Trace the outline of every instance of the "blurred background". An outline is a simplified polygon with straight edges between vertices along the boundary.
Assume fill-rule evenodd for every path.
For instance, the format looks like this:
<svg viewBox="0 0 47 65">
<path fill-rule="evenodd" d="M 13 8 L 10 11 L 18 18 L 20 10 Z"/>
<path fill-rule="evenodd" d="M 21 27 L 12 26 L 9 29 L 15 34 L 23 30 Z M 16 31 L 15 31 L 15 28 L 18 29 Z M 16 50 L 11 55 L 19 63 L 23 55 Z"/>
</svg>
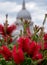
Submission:
<svg viewBox="0 0 47 65">
<path fill-rule="evenodd" d="M 23 0 L 0 0 L 0 22 L 2 25 L 5 21 L 5 15 L 8 14 L 8 20 L 9 24 L 11 24 L 15 22 L 16 20 L 17 15 L 20 10 L 21 10 L 22 6 Z M 47 12 L 47 0 L 25 0 L 25 5 L 27 10 L 28 10 L 30 14 L 34 25 L 42 26 L 42 23 L 44 19 L 45 15 Z M 46 22 L 44 26 L 45 28 L 46 33 L 47 31 L 47 19 Z"/>
</svg>

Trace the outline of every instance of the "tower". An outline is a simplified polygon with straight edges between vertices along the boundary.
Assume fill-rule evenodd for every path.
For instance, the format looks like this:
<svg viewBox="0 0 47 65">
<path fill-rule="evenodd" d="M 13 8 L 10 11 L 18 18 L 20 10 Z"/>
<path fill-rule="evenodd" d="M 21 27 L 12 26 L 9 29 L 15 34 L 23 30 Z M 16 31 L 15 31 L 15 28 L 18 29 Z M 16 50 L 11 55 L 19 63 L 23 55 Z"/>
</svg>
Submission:
<svg viewBox="0 0 47 65">
<path fill-rule="evenodd" d="M 16 19 L 17 21 L 15 23 L 17 26 L 17 30 L 20 30 L 18 31 L 23 30 L 23 28 L 22 24 L 20 20 L 21 20 L 21 18 L 25 20 L 29 20 L 30 21 L 30 25 L 29 26 L 31 27 L 29 27 L 32 33 L 33 33 L 33 24 L 31 16 L 29 12 L 26 8 L 25 0 L 23 0 L 22 7 L 22 8 L 18 13 Z"/>
</svg>

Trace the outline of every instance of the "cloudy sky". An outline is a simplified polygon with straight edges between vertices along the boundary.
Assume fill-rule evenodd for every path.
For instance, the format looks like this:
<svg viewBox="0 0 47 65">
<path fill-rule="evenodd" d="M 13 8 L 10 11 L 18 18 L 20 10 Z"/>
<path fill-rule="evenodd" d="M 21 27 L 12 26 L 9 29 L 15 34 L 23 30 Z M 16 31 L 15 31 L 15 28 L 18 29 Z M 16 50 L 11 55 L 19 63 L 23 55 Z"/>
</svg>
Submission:
<svg viewBox="0 0 47 65">
<path fill-rule="evenodd" d="M 5 14 L 6 16 L 7 12 L 9 17 L 8 18 L 9 24 L 11 24 L 15 22 L 16 20 L 17 13 L 21 10 L 22 6 L 22 4 L 23 0 L 0 0 L 0 23 L 2 23 L 2 25 L 5 21 Z M 26 4 L 26 9 L 31 13 L 32 21 L 34 22 L 34 26 L 36 24 L 40 26 L 41 26 L 44 18 L 45 13 L 47 13 L 47 0 L 25 0 Z M 45 29 L 47 32 L 46 28 L 47 30 L 47 19 L 45 25 Z"/>
</svg>

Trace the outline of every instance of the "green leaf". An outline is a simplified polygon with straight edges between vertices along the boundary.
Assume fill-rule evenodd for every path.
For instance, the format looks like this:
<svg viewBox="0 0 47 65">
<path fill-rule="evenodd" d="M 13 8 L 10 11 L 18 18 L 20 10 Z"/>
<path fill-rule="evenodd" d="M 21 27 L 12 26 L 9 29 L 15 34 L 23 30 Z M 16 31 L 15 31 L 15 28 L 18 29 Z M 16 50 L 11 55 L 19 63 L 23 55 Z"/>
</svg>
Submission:
<svg viewBox="0 0 47 65">
<path fill-rule="evenodd" d="M 32 37 L 33 40 L 37 42 L 39 37 L 37 36 L 39 35 L 36 35 Z"/>
<path fill-rule="evenodd" d="M 16 65 L 13 60 L 12 61 L 8 61 L 7 64 L 8 65 Z"/>
<path fill-rule="evenodd" d="M 46 59 L 42 61 L 41 64 L 42 65 L 47 65 L 47 59 Z"/>
<path fill-rule="evenodd" d="M 0 63 L 2 65 L 7 65 L 6 61 L 5 60 L 1 60 Z"/>
</svg>

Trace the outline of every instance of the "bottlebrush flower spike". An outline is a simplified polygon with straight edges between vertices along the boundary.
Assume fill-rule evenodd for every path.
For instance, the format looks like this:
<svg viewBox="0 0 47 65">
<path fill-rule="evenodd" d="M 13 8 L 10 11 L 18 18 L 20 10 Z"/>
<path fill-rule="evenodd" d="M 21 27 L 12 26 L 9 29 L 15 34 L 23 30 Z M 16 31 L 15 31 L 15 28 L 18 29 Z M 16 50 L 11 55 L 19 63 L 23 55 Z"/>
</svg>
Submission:
<svg viewBox="0 0 47 65">
<path fill-rule="evenodd" d="M 16 64 L 19 64 L 24 61 L 24 54 L 21 48 L 16 48 L 16 46 L 14 46 L 12 53 L 13 58 Z"/>
<path fill-rule="evenodd" d="M 5 59 L 6 60 L 10 60 L 12 56 L 12 54 L 10 50 L 9 51 L 8 47 L 3 45 L 2 48 L 2 55 Z"/>
<path fill-rule="evenodd" d="M 0 24 L 0 34 L 3 34 L 4 32 L 4 28 L 2 24 Z"/>
<path fill-rule="evenodd" d="M 22 49 L 24 52 L 28 52 L 30 45 L 30 39 L 27 37 L 23 38 L 25 37 L 22 38 L 21 36 L 18 41 L 19 47 L 22 48 Z"/>
<path fill-rule="evenodd" d="M 35 43 L 37 42 L 32 41 L 30 44 L 29 54 L 33 54 L 33 53 L 35 49 L 37 44 Z"/>
<path fill-rule="evenodd" d="M 47 42 L 45 42 L 44 45 L 44 50 L 47 50 Z"/>
<path fill-rule="evenodd" d="M 2 51 L 0 48 L 0 53 L 1 55 Z"/>
<path fill-rule="evenodd" d="M 41 53 L 37 52 L 38 53 L 34 54 L 35 55 L 31 58 L 34 60 L 44 59 L 43 58 L 43 57 Z"/>
<path fill-rule="evenodd" d="M 32 41 L 30 44 L 30 49 L 29 47 L 28 55 L 32 55 L 31 56 L 37 52 L 40 51 L 41 47 L 42 46 L 38 45 L 35 41 Z"/>
<path fill-rule="evenodd" d="M 14 25 L 9 26 L 7 29 L 8 34 L 10 34 L 16 29 L 16 25 L 12 24 Z"/>
<path fill-rule="evenodd" d="M 3 36 L 7 35 L 11 35 L 12 32 L 16 29 L 16 25 L 12 24 L 14 25 L 8 26 L 7 27 L 6 32 L 5 34 L 4 26 L 0 24 L 0 34 L 5 35 Z"/>
<path fill-rule="evenodd" d="M 44 34 L 44 41 L 46 41 L 47 39 L 47 34 Z"/>
<path fill-rule="evenodd" d="M 13 41 L 12 37 L 11 37 L 7 35 L 5 36 L 3 36 L 5 42 L 8 42 L 8 44 L 12 42 Z"/>
</svg>

